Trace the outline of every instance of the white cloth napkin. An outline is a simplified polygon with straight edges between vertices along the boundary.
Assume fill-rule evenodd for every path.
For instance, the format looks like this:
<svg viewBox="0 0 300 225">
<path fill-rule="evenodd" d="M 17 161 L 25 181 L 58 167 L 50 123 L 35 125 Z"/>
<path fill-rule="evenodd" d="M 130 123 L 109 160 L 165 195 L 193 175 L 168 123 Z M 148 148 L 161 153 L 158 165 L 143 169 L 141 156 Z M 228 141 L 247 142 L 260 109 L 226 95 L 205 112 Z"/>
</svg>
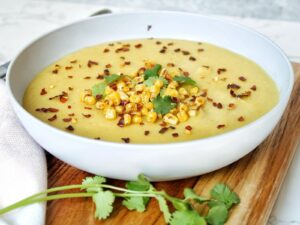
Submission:
<svg viewBox="0 0 300 225">
<path fill-rule="evenodd" d="M 45 155 L 41 147 L 37 145 L 20 124 L 10 105 L 7 95 L 5 84 L 1 79 L 0 82 L 0 208 L 2 208 L 31 195 L 44 190 L 47 188 L 47 173 Z M 45 218 L 45 203 L 39 203 L 15 210 L 0 217 L 0 225 L 40 225 L 44 224 Z"/>
</svg>

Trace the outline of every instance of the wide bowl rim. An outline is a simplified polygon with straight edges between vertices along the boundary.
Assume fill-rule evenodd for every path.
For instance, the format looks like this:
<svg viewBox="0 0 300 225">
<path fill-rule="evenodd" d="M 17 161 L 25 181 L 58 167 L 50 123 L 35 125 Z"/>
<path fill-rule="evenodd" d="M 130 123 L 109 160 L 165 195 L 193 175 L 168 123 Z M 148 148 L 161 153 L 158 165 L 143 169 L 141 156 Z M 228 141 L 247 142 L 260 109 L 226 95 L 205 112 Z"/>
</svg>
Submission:
<svg viewBox="0 0 300 225">
<path fill-rule="evenodd" d="M 84 142 L 84 144 L 89 144 L 101 146 L 107 145 L 115 148 L 121 151 L 128 149 L 131 151 L 138 150 L 138 151 L 151 149 L 151 151 L 162 151 L 158 146 L 165 147 L 170 147 L 172 150 L 172 146 L 176 147 L 190 145 L 202 145 L 211 142 L 218 142 L 218 140 L 226 138 L 248 129 L 256 125 L 265 120 L 282 107 L 282 104 L 286 105 L 290 96 L 294 83 L 294 72 L 290 61 L 282 49 L 266 36 L 252 29 L 233 21 L 223 18 L 217 17 L 219 16 L 204 15 L 188 12 L 172 11 L 160 10 L 162 11 L 150 10 L 149 11 L 129 12 L 119 12 L 92 17 L 89 17 L 78 20 L 59 27 L 49 31 L 39 36 L 28 43 L 15 55 L 10 64 L 7 73 L 7 80 L 6 84 L 11 102 L 20 110 L 36 122 L 40 126 L 44 129 L 48 129 L 52 133 L 64 136 L 68 139 L 77 139 L 76 141 Z M 174 15 L 173 14 L 184 16 L 192 16 L 222 23 L 228 25 L 233 26 L 257 36 L 265 41 L 273 47 L 281 56 L 288 69 L 289 77 L 286 78 L 289 80 L 288 88 L 279 95 L 279 100 L 273 108 L 255 120 L 243 126 L 227 132 L 220 134 L 199 139 L 169 143 L 132 143 L 126 144 L 117 142 L 102 140 L 97 140 L 90 138 L 81 136 L 67 132 L 50 125 L 35 117 L 26 110 L 17 100 L 11 87 L 11 71 L 20 55 L 27 49 L 31 47 L 35 43 L 49 35 L 74 25 L 86 22 L 92 20 L 97 20 L 102 18 L 120 16 L 144 15 L 147 14 L 149 15 L 164 14 Z M 18 116 L 21 123 L 23 119 Z"/>
</svg>

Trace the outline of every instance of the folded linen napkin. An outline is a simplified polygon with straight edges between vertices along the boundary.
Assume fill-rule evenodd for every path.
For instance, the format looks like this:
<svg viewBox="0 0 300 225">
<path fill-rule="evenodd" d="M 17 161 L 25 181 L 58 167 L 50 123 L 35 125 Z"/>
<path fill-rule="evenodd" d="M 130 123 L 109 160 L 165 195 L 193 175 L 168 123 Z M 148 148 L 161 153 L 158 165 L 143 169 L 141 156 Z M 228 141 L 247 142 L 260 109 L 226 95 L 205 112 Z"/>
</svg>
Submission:
<svg viewBox="0 0 300 225">
<path fill-rule="evenodd" d="M 0 185 L 0 208 L 2 208 L 31 195 L 44 190 L 47 188 L 47 173 L 45 155 L 43 151 L 26 132 L 19 122 L 10 105 L 4 81 L 0 80 Z M 44 224 L 45 218 L 45 203 L 40 203 L 14 210 L 0 217 L 0 225 L 40 225 Z"/>
</svg>

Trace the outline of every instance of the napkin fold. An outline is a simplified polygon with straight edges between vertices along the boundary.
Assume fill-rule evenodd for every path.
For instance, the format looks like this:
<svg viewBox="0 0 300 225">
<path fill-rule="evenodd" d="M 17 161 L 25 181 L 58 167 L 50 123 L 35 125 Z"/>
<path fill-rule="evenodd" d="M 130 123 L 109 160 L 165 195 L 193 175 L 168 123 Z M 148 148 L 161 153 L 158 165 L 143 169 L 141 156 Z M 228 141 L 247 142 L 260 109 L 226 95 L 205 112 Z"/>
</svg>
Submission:
<svg viewBox="0 0 300 225">
<path fill-rule="evenodd" d="M 0 80 L 0 208 L 7 206 L 31 195 L 44 190 L 47 188 L 47 174 L 46 161 L 44 152 L 38 144 L 32 139 L 21 125 L 11 107 L 7 94 L 5 83 L 4 81 Z M 40 225 L 44 224 L 45 218 L 45 203 L 38 203 L 12 211 L 0 217 L 0 225 Z"/>
</svg>

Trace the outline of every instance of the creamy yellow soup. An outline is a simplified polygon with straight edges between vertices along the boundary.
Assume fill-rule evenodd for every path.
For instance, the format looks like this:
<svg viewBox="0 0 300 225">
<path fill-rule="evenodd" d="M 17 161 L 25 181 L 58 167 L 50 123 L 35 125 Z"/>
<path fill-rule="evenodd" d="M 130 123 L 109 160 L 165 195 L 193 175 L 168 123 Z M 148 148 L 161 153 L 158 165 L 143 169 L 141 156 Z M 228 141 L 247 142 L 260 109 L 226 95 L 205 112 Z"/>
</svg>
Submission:
<svg viewBox="0 0 300 225">
<path fill-rule="evenodd" d="M 26 110 L 39 119 L 50 125 L 67 132 L 86 137 L 108 141 L 128 143 L 167 143 L 199 139 L 225 133 L 250 123 L 269 111 L 278 101 L 278 91 L 275 84 L 262 68 L 249 59 L 230 51 L 211 44 L 182 40 L 160 39 L 140 39 L 107 43 L 81 49 L 58 60 L 44 69 L 31 81 L 24 95 L 23 104 Z M 95 87 L 101 83 L 105 85 L 104 92 L 95 92 Z M 146 82 L 153 74 L 153 68 L 158 65 L 160 69 L 156 71 L 159 77 L 155 76 Z M 149 99 L 143 99 L 148 94 Z M 136 109 L 130 111 L 131 106 Z"/>
</svg>

